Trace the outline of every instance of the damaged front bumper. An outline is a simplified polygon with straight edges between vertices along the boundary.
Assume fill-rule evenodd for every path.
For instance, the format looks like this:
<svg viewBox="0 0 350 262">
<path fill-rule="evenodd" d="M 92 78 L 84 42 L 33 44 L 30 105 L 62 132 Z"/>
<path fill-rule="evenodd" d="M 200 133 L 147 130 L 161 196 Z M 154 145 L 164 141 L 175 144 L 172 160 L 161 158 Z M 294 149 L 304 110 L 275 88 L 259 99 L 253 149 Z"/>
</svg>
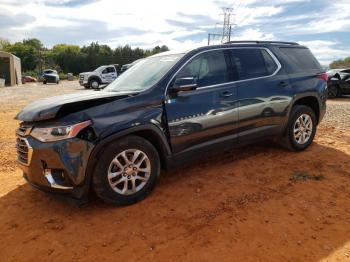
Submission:
<svg viewBox="0 0 350 262">
<path fill-rule="evenodd" d="M 74 198 L 81 199 L 87 195 L 89 188 L 89 184 L 86 178 L 86 169 L 90 154 L 94 146 L 91 142 L 86 141 L 79 138 L 74 138 L 53 142 L 48 142 L 44 143 L 37 140 L 30 136 L 21 137 L 17 136 L 17 161 L 20 167 L 23 171 L 23 176 L 31 185 L 48 192 L 62 193 L 71 195 Z"/>
</svg>

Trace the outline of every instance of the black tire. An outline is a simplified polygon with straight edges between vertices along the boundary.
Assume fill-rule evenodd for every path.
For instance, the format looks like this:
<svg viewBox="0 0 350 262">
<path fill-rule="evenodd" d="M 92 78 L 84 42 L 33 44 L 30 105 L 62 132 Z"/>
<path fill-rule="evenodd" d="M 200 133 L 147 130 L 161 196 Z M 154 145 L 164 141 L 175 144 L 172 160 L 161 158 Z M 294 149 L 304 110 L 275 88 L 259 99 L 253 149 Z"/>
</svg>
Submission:
<svg viewBox="0 0 350 262">
<path fill-rule="evenodd" d="M 85 90 L 86 89 L 90 89 L 90 86 L 88 85 L 84 85 Z"/>
<path fill-rule="evenodd" d="M 315 112 L 310 107 L 302 105 L 297 105 L 293 107 L 291 112 L 290 117 L 286 130 L 285 135 L 282 140 L 282 145 L 288 149 L 292 151 L 301 151 L 307 148 L 313 141 L 314 137 L 316 133 L 317 126 L 317 122 Z M 294 133 L 294 127 L 299 117 L 304 114 L 305 114 L 311 117 L 312 125 L 312 129 L 311 134 L 309 138 L 306 143 L 300 144 L 296 139 Z"/>
<path fill-rule="evenodd" d="M 91 79 L 89 82 L 89 87 L 92 89 L 99 89 L 100 85 L 100 81 L 97 79 Z"/>
<path fill-rule="evenodd" d="M 328 98 L 334 98 L 338 97 L 339 93 L 339 91 L 338 86 L 334 85 L 329 85 L 331 86 L 328 86 L 327 92 Z"/>
<path fill-rule="evenodd" d="M 46 80 L 44 80 L 43 83 L 45 86 L 47 84 Z"/>
<path fill-rule="evenodd" d="M 151 193 L 155 185 L 160 172 L 160 159 L 157 151 L 149 141 L 137 136 L 128 136 L 111 143 L 100 153 L 100 157 L 93 173 L 93 187 L 98 197 L 105 201 L 105 202 L 117 205 L 129 205 L 142 200 L 150 193 Z M 113 159 L 125 150 L 127 150 L 134 149 L 144 152 L 150 161 L 150 165 L 151 169 L 149 177 L 145 185 L 140 190 L 128 195 L 121 194 L 115 191 L 110 184 L 108 178 L 108 171 Z"/>
<path fill-rule="evenodd" d="M 56 84 L 58 85 L 59 84 L 59 80 L 57 80 Z"/>
</svg>

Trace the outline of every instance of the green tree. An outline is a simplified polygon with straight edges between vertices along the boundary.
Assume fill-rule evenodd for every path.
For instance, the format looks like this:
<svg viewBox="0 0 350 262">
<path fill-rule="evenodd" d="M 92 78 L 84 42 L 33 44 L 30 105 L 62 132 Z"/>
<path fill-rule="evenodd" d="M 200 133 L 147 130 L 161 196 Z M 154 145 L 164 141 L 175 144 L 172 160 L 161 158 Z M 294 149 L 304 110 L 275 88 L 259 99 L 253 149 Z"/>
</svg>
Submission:
<svg viewBox="0 0 350 262">
<path fill-rule="evenodd" d="M 10 42 L 6 39 L 0 38 L 0 51 L 6 50 L 10 45 Z"/>
<path fill-rule="evenodd" d="M 12 53 L 17 56 L 21 59 L 22 66 L 22 70 L 25 71 L 32 71 L 36 69 L 39 63 L 41 54 L 41 50 L 43 47 L 42 43 L 37 39 L 32 38 L 34 39 L 26 39 L 21 42 L 16 42 L 16 43 L 12 45 L 8 45 L 5 47 L 5 51 Z"/>
<path fill-rule="evenodd" d="M 332 69 L 341 68 L 350 68 L 350 57 L 347 57 L 347 58 L 334 61 L 330 64 L 330 68 Z"/>
<path fill-rule="evenodd" d="M 70 73 L 77 74 L 85 70 L 84 66 L 85 66 L 84 54 L 82 54 L 79 46 L 75 45 L 58 44 L 53 47 L 48 56 L 48 60 L 55 62 L 52 64 L 57 64 L 61 70 L 65 73 Z M 52 66 L 50 67 L 54 67 L 56 66 Z"/>
</svg>

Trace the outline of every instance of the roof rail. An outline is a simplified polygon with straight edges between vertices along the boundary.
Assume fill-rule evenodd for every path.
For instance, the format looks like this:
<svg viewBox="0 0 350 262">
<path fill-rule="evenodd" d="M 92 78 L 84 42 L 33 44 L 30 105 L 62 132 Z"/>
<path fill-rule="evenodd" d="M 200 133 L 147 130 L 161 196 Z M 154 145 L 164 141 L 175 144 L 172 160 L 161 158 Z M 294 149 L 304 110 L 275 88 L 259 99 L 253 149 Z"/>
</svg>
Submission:
<svg viewBox="0 0 350 262">
<path fill-rule="evenodd" d="M 238 43 L 236 44 L 240 43 L 245 44 L 243 43 L 252 44 L 275 44 L 292 45 L 299 45 L 298 43 L 294 42 L 275 41 L 254 41 L 250 40 L 246 41 L 245 40 L 241 40 L 239 41 L 231 41 L 224 43 L 227 44 L 233 44 Z"/>
</svg>

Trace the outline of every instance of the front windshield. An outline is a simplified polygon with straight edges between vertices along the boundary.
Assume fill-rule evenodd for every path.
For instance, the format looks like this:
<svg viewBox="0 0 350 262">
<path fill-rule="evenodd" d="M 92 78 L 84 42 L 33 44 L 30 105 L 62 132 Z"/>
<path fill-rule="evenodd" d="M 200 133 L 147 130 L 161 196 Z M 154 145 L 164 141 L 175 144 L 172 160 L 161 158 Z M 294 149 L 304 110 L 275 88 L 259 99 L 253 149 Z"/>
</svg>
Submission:
<svg viewBox="0 0 350 262">
<path fill-rule="evenodd" d="M 146 58 L 141 60 L 122 74 L 104 90 L 114 92 L 137 91 L 135 92 L 145 90 L 149 88 L 158 82 L 168 71 L 184 54 L 175 54 L 169 55 L 158 56 Z"/>
<path fill-rule="evenodd" d="M 99 71 L 103 68 L 105 68 L 105 66 L 101 66 L 97 68 L 93 71 L 95 72 Z"/>
</svg>

